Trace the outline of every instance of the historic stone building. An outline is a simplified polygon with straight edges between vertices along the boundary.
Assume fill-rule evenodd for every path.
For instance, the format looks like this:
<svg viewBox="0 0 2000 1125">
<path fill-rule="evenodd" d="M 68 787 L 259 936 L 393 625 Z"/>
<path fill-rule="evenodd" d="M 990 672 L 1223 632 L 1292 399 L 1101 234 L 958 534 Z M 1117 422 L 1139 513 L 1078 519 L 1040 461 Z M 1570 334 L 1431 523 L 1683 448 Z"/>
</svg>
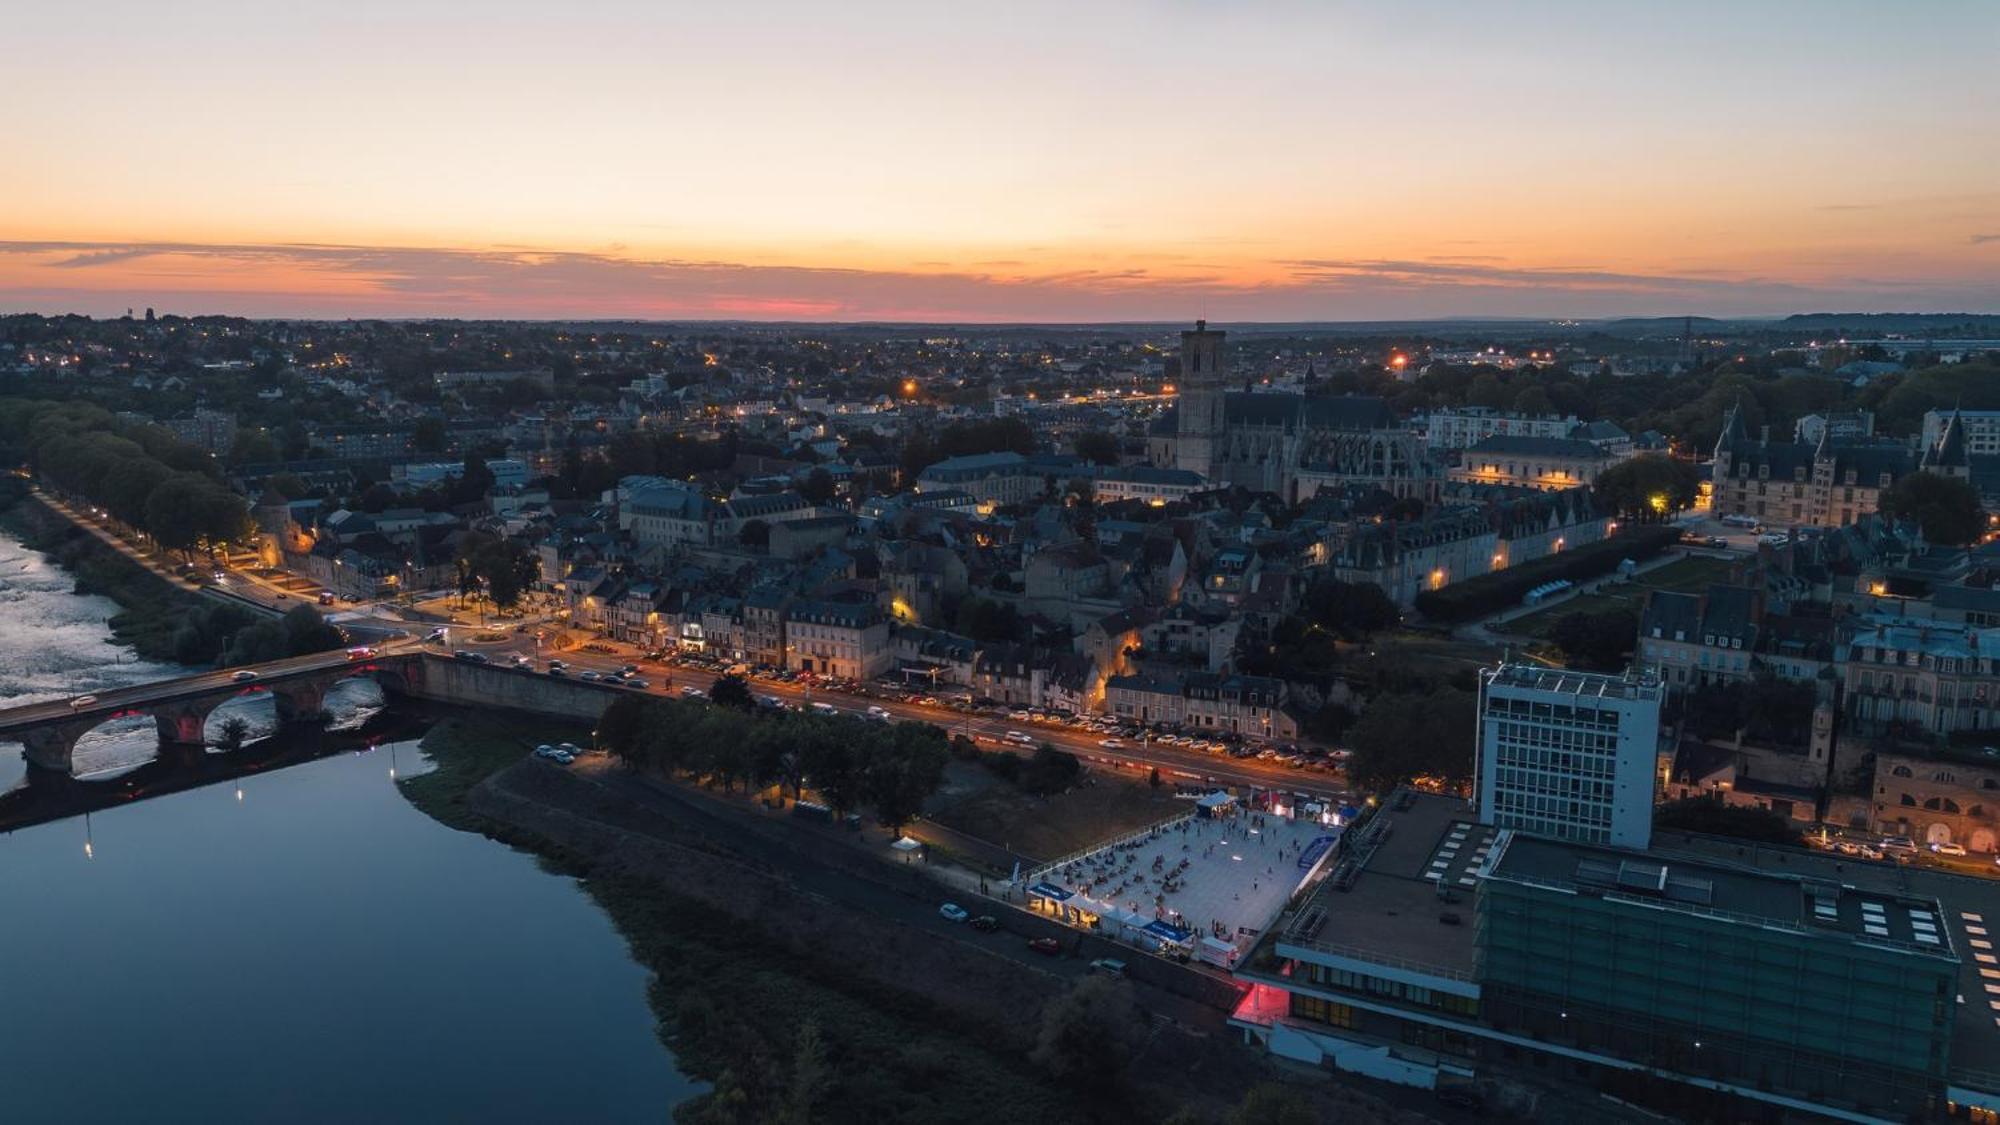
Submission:
<svg viewBox="0 0 2000 1125">
<path fill-rule="evenodd" d="M 1768 427 L 1761 439 L 1751 439 L 1737 409 L 1732 407 L 1716 446 L 1713 467 L 1713 510 L 1716 515 L 1743 515 L 1757 518 L 1772 527 L 1844 526 L 1877 509 L 1879 497 L 1899 478 L 1917 468 L 1909 449 L 1896 443 L 1837 443 L 1826 430 L 1816 445 L 1769 441 Z"/>
<path fill-rule="evenodd" d="M 1276 493 L 1292 504 L 1308 499 L 1320 488 L 1356 484 L 1374 485 L 1398 496 L 1434 500 L 1441 476 L 1420 438 L 1401 427 L 1385 402 L 1378 398 L 1232 391 L 1224 349 L 1225 333 L 1198 321 L 1195 330 L 1183 332 L 1178 406 L 1155 426 L 1149 446 L 1156 464 L 1196 472 L 1212 484 Z"/>
</svg>

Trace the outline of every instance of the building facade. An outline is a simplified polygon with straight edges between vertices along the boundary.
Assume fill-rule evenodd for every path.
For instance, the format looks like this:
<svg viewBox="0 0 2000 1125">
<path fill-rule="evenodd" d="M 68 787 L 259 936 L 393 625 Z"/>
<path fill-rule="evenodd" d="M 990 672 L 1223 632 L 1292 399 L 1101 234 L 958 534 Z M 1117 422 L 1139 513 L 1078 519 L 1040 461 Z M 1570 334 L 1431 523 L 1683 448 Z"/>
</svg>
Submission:
<svg viewBox="0 0 2000 1125">
<path fill-rule="evenodd" d="M 1660 749 L 1660 714 L 1663 692 L 1658 680 L 1561 670 L 1521 664 L 1505 664 L 1481 673 L 1476 770 L 1480 823 L 1529 831 L 1558 839 L 1643 849 L 1650 840 Z"/>
</svg>

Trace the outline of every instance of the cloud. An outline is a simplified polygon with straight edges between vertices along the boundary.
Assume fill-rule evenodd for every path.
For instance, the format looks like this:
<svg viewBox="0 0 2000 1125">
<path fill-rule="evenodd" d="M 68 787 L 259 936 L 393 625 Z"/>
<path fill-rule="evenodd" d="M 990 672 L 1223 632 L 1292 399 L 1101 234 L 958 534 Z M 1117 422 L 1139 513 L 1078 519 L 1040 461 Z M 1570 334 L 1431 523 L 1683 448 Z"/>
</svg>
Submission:
<svg viewBox="0 0 2000 1125">
<path fill-rule="evenodd" d="M 1970 236 L 1970 243 L 1974 245 L 1981 245 L 1994 242 L 2000 242 L 2000 233 L 1985 233 L 1983 234 L 1974 234 Z"/>
<path fill-rule="evenodd" d="M 692 258 L 640 258 L 609 251 L 278 243 L 0 241 L 0 309 L 115 312 L 137 305 L 269 317 L 513 317 L 551 319 L 727 319 L 960 322 L 1084 322 L 1176 320 L 1199 312 L 1219 321 L 1375 320 L 1465 316 L 1581 317 L 1699 312 L 1716 315 L 1752 315 L 1821 309 L 1993 308 L 2000 305 L 2000 281 L 1843 278 L 1810 282 L 1692 268 L 1664 274 L 1586 265 L 1522 266 L 1476 254 L 1407 258 L 1296 258 L 1229 267 L 1220 263 L 1118 264 L 1039 270 L 1022 260 L 992 259 L 959 268 L 866 269 L 836 266 L 771 266 Z"/>
</svg>

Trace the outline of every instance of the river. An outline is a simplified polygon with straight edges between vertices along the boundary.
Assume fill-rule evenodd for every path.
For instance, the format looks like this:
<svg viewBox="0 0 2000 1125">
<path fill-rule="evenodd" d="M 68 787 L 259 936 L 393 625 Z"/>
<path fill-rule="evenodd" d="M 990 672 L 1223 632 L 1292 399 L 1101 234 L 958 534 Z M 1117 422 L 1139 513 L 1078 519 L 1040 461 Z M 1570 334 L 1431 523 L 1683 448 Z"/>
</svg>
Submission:
<svg viewBox="0 0 2000 1125">
<path fill-rule="evenodd" d="M 393 779 L 428 768 L 413 742 L 330 757 L 0 835 L 0 1058 L 7 1059 L 3 1119 L 21 1122 L 659 1122 L 696 1089 L 657 1038 L 645 995 L 647 977 L 605 915 L 573 879 L 544 871 L 530 855 L 432 821 L 397 793 Z M 174 667 L 137 663 L 108 637 L 109 601 L 73 596 L 69 577 L 10 537 L 0 536 L 0 706 L 173 674 Z M 151 758 L 150 732 L 141 725 L 98 738 L 79 775 L 111 777 Z M 22 774 L 18 745 L 0 746 L 0 790 Z M 365 721 L 375 702 L 361 696 L 340 708 L 348 722 Z"/>
</svg>

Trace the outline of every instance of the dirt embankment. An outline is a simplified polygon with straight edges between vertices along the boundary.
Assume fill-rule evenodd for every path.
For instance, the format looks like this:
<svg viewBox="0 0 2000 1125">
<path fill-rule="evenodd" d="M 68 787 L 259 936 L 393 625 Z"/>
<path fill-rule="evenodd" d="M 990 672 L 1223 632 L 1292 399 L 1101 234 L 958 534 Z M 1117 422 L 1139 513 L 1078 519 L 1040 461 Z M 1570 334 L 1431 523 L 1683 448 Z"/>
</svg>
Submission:
<svg viewBox="0 0 2000 1125">
<path fill-rule="evenodd" d="M 1025 1050 L 1046 998 L 1061 991 L 1060 979 L 1031 965 L 836 901 L 803 885 L 794 873 L 736 854 L 726 846 L 579 775 L 530 759 L 494 775 L 469 792 L 466 803 L 476 813 L 557 846 L 566 857 L 591 869 L 639 876 L 655 881 L 671 893 L 755 927 L 760 935 L 802 957 L 836 964 L 857 975 L 936 1005 L 941 1013 L 1006 1037 L 1014 1050 Z M 860 894 L 902 894 L 886 886 L 850 888 Z M 825 879 L 859 880 L 851 873 L 827 870 Z"/>
</svg>

